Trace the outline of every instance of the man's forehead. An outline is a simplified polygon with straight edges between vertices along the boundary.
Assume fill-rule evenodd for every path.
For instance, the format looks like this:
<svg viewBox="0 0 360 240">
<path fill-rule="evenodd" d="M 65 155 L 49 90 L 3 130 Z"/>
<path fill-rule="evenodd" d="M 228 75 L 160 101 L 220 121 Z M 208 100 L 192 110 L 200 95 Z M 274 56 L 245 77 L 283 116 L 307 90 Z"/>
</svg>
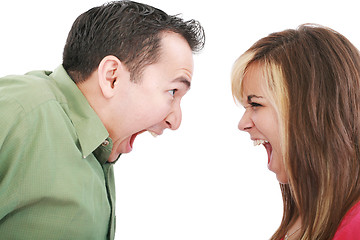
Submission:
<svg viewBox="0 0 360 240">
<path fill-rule="evenodd" d="M 187 87 L 185 88 L 190 89 L 191 85 L 191 82 L 187 79 L 184 77 L 179 77 L 175 79 L 171 82 L 178 82 L 182 83 Z"/>
</svg>

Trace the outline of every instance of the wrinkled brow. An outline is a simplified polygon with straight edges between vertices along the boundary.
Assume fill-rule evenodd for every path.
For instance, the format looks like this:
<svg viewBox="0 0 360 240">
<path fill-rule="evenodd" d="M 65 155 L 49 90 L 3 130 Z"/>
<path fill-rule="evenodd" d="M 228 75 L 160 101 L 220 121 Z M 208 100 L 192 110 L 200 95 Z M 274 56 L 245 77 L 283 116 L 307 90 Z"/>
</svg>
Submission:
<svg viewBox="0 0 360 240">
<path fill-rule="evenodd" d="M 248 95 L 247 97 L 247 101 L 250 102 L 252 102 L 252 99 L 255 98 L 262 98 L 262 96 L 252 95 Z"/>
<path fill-rule="evenodd" d="M 185 78 L 183 77 L 179 77 L 175 79 L 171 82 L 180 82 L 184 84 L 185 84 L 187 89 L 190 89 L 191 85 L 191 82 Z"/>
</svg>

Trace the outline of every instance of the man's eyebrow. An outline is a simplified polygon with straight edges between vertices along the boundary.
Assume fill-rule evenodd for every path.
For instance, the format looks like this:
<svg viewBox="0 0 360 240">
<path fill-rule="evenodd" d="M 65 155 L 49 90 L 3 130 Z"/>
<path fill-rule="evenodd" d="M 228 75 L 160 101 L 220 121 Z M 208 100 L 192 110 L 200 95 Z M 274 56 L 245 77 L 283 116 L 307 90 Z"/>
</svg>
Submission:
<svg viewBox="0 0 360 240">
<path fill-rule="evenodd" d="M 185 84 L 187 89 L 190 89 L 191 85 L 191 82 L 185 78 L 183 77 L 179 77 L 175 79 L 171 82 L 180 82 L 184 84 Z"/>
<path fill-rule="evenodd" d="M 248 95 L 247 98 L 248 102 L 251 102 L 252 100 L 252 98 L 262 98 L 262 96 L 252 95 Z"/>
</svg>

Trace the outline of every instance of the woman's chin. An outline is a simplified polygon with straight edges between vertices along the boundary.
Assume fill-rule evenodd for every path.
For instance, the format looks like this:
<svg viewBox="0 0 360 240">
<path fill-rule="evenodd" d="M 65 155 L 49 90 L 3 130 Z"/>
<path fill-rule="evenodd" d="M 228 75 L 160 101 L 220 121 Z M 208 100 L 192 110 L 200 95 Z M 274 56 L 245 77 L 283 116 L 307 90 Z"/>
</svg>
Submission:
<svg viewBox="0 0 360 240">
<path fill-rule="evenodd" d="M 276 177 L 279 183 L 282 184 L 288 184 L 288 182 L 289 182 L 287 177 L 280 176 L 276 175 Z"/>
<path fill-rule="evenodd" d="M 288 183 L 288 179 L 287 175 L 283 169 L 283 168 L 278 166 L 276 163 L 277 163 L 276 158 L 274 159 L 272 154 L 269 158 L 268 167 L 268 169 L 276 174 L 276 177 L 279 183 L 283 184 L 287 184 Z"/>
</svg>

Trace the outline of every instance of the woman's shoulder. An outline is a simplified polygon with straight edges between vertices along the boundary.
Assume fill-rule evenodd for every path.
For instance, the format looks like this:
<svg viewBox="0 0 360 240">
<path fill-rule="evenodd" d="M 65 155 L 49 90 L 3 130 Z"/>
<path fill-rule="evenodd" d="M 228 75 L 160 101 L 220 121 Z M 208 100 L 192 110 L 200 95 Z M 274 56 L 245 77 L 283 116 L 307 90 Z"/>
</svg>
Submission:
<svg viewBox="0 0 360 240">
<path fill-rule="evenodd" d="M 360 239 L 360 201 L 354 205 L 347 213 L 341 222 L 334 236 L 333 240 L 356 240 Z"/>
</svg>

